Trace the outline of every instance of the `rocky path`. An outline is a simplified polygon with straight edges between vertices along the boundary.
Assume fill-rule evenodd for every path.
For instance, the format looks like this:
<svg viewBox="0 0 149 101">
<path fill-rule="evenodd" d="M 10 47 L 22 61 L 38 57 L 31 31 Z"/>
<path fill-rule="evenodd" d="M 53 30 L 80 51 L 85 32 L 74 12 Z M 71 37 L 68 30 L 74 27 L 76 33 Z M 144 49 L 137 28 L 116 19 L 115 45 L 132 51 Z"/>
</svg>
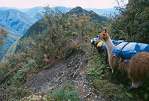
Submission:
<svg viewBox="0 0 149 101">
<path fill-rule="evenodd" d="M 56 63 L 54 66 L 48 68 L 48 69 L 41 72 L 37 74 L 36 74 L 31 78 L 30 78 L 26 84 L 28 89 L 31 89 L 35 91 L 35 92 L 42 93 L 46 93 L 49 91 L 51 91 L 61 86 L 68 81 L 72 81 L 71 82 L 75 88 L 80 90 L 80 94 L 79 97 L 80 97 L 82 101 L 86 100 L 87 101 L 99 101 L 104 100 L 98 96 L 93 92 L 95 90 L 91 87 L 90 87 L 88 82 L 85 78 L 85 74 L 84 73 L 85 69 L 87 69 L 86 56 L 85 52 L 81 50 L 75 50 L 75 51 L 71 53 L 69 57 L 65 60 L 61 62 Z"/>
</svg>

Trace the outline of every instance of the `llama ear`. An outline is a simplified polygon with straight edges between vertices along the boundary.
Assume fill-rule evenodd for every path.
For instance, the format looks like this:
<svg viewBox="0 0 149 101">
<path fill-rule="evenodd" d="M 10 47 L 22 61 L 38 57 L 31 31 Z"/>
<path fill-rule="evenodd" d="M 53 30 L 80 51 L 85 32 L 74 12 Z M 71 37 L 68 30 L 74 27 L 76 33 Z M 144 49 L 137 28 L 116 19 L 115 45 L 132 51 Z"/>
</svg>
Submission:
<svg viewBox="0 0 149 101">
<path fill-rule="evenodd" d="M 101 28 L 100 31 L 101 32 L 102 32 Z"/>
<path fill-rule="evenodd" d="M 105 30 L 105 34 L 107 32 L 106 28 Z"/>
</svg>

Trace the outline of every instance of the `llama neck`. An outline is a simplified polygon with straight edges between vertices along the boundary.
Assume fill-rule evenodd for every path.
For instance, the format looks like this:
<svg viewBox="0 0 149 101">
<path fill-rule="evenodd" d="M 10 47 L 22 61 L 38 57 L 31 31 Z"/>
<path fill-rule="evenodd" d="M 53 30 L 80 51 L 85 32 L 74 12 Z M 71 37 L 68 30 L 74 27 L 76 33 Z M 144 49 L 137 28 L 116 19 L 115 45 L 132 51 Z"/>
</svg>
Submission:
<svg viewBox="0 0 149 101">
<path fill-rule="evenodd" d="M 105 43 L 108 53 L 108 58 L 112 52 L 112 51 L 115 47 L 115 46 L 112 42 L 110 38 L 109 39 L 105 41 Z"/>
<path fill-rule="evenodd" d="M 87 40 L 90 44 L 91 43 L 90 39 L 87 35 Z"/>
</svg>

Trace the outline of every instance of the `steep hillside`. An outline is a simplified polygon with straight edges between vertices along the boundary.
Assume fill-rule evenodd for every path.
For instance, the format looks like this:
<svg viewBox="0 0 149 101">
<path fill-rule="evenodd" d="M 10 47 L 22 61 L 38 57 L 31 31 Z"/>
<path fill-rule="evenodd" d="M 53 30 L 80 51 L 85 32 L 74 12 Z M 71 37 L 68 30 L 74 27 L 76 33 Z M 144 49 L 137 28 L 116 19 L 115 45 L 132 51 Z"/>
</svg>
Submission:
<svg viewBox="0 0 149 101">
<path fill-rule="evenodd" d="M 0 11 L 0 26 L 8 30 L 9 31 L 11 29 L 15 30 L 17 33 L 24 35 L 26 31 L 31 25 L 37 21 L 37 20 L 31 17 L 30 17 L 26 14 L 20 11 L 13 9 L 8 9 L 10 10 L 6 10 Z"/>
<path fill-rule="evenodd" d="M 44 35 L 42 35 L 48 33 L 46 32 L 49 31 L 49 33 L 47 34 L 55 33 L 53 34 L 57 33 L 66 35 L 70 35 L 70 37 L 72 33 L 76 31 L 77 31 L 76 33 L 82 34 L 91 33 L 98 34 L 99 30 L 98 28 L 101 28 L 101 24 L 99 24 L 103 21 L 106 21 L 108 17 L 100 16 L 94 12 L 92 11 L 87 11 L 81 8 L 82 7 L 77 7 L 73 9 L 66 13 L 67 16 L 67 17 L 74 14 L 77 14 L 78 19 L 77 21 L 73 22 L 71 20 L 71 25 L 70 23 L 70 19 L 65 18 L 66 16 L 62 16 L 66 14 L 64 14 L 57 19 L 57 17 L 52 17 L 51 19 L 53 20 L 49 21 L 48 21 L 50 16 L 48 16 L 48 19 L 44 17 L 43 19 L 38 21 L 29 28 L 25 34 L 25 35 L 20 38 L 20 42 L 21 44 L 23 40 L 26 40 L 30 38 L 37 41 L 38 37 L 41 35 L 44 37 L 48 37 L 52 38 L 51 35 Z M 87 30 L 81 29 L 84 25 L 85 29 L 86 29 L 86 24 L 88 23 L 87 21 L 85 25 L 85 22 L 83 22 L 81 21 L 85 19 L 84 18 L 79 18 L 84 15 L 82 14 L 85 12 L 86 14 L 86 18 L 89 14 L 90 15 L 90 19 L 91 18 L 89 22 L 92 21 L 94 21 L 96 22 L 98 26 L 97 29 L 93 31 L 91 31 L 93 26 L 96 26 L 96 24 L 94 25 L 89 25 L 91 29 L 87 28 Z M 22 51 L 20 50 L 25 50 L 26 46 L 22 45 L 17 45 L 16 50 L 13 52 Z M 77 22 L 76 26 L 73 25 L 73 23 L 75 23 Z M 58 32 L 58 30 L 59 30 L 62 29 L 62 31 Z M 57 22 L 57 20 L 59 20 L 61 21 Z M 82 31 L 79 31 L 78 30 L 78 29 L 80 30 Z M 56 24 L 57 26 L 54 25 Z M 73 26 L 74 28 L 71 27 Z M 82 27 L 80 28 L 77 27 Z M 72 17 L 71 19 L 73 19 Z M 54 37 L 56 37 L 55 35 Z M 80 19 L 80 22 L 79 20 Z M 54 26 L 56 27 L 53 27 Z M 90 31 L 87 31 L 88 30 Z"/>
<path fill-rule="evenodd" d="M 79 17 L 75 16 L 71 16 L 68 20 L 66 14 L 59 14 L 59 12 L 55 12 L 47 9 L 47 11 L 41 20 L 32 25 L 25 35 L 19 40 L 14 44 L 12 50 L 9 52 L 14 53 L 6 56 L 6 61 L 0 64 L 0 71 L 2 71 L 0 74 L 0 96 L 0 100 L 4 101 L 11 100 L 23 100 L 30 101 L 35 100 L 42 101 L 40 100 L 67 101 L 69 100 L 74 101 L 97 101 L 102 100 L 109 101 L 113 100 L 115 101 L 120 100 L 124 100 L 128 101 L 135 100 L 144 101 L 149 99 L 149 95 L 148 82 L 141 89 L 129 91 L 126 88 L 131 85 L 130 79 L 126 75 L 122 75 L 117 72 L 117 74 L 111 78 L 111 68 L 106 64 L 102 64 L 105 62 L 103 61 L 104 55 L 100 57 L 102 55 L 97 53 L 97 49 L 91 48 L 89 41 L 88 43 L 84 37 L 85 34 L 91 38 L 95 37 L 101 33 L 99 29 L 103 29 L 103 26 L 99 23 L 92 23 L 88 20 L 88 16 Z M 78 100 L 74 100 L 75 97 Z"/>
<path fill-rule="evenodd" d="M 29 27 L 34 23 L 37 21 L 37 20 L 31 17 L 30 17 L 26 14 L 20 11 L 14 9 L 10 9 L 8 10 L 1 10 L 0 13 L 0 27 L 2 27 L 8 31 L 9 31 L 8 38 L 7 37 L 6 42 L 4 46 L 0 47 L 0 51 L 4 50 L 7 51 L 3 53 L 5 54 L 1 55 L 4 56 L 11 45 L 20 37 L 24 35 Z"/>
<path fill-rule="evenodd" d="M 86 16 L 90 15 L 91 21 L 96 21 L 97 23 L 101 23 L 102 21 L 106 21 L 107 19 L 108 18 L 104 16 L 100 16 L 93 11 L 88 11 L 78 6 L 78 7 L 73 8 L 73 9 L 66 13 L 68 17 L 69 16 L 74 14 L 78 15 L 76 16 L 79 17 L 83 16 L 83 13 L 87 14 L 86 15 Z"/>
<path fill-rule="evenodd" d="M 26 37 L 33 37 L 39 34 L 39 33 L 43 33 L 41 32 L 46 29 L 46 26 L 43 26 L 43 25 L 42 21 L 44 20 L 40 20 L 38 21 L 31 26 L 27 31 L 24 36 L 21 37 L 21 39 L 25 38 Z"/>
</svg>

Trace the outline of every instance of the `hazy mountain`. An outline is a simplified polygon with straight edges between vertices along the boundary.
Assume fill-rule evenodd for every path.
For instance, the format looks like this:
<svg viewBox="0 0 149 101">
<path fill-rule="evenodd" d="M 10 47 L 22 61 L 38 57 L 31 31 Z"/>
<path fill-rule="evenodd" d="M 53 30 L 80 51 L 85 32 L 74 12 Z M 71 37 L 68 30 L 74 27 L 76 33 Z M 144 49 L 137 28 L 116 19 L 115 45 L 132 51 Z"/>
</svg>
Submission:
<svg viewBox="0 0 149 101">
<path fill-rule="evenodd" d="M 116 8 L 110 8 L 98 9 L 84 8 L 82 8 L 88 11 L 93 11 L 97 14 L 100 15 L 104 15 L 109 17 L 109 15 L 119 14 L 118 13 L 118 11 L 114 9 Z M 39 18 L 35 15 L 38 13 L 42 13 L 42 12 L 44 8 L 44 7 L 39 6 L 37 7 L 30 8 L 24 9 L 19 9 L 23 12 L 24 12 L 30 16 L 35 18 Z M 53 8 L 51 9 L 58 8 L 58 11 L 59 9 L 62 13 L 66 13 L 73 9 L 74 8 L 68 7 L 70 8 L 67 7 L 58 6 L 54 7 L 50 7 Z"/>
<path fill-rule="evenodd" d="M 6 39 L 7 43 L 2 47 L 0 47 L 0 51 L 1 50 L 5 49 L 7 51 L 10 46 L 20 37 L 24 35 L 28 29 L 32 25 L 38 20 L 38 16 L 35 15 L 38 13 L 42 13 L 44 9 L 44 7 L 42 7 L 38 6 L 38 7 L 29 8 L 25 9 L 21 9 L 15 10 L 17 9 L 11 9 L 7 7 L 0 7 L 0 27 L 2 27 L 10 32 L 8 36 L 8 39 Z M 106 21 L 107 19 L 108 18 L 104 16 L 100 16 L 98 15 L 115 14 L 112 12 L 115 12 L 115 9 L 90 9 L 88 8 L 84 9 L 80 7 L 72 8 L 74 9 L 65 7 L 57 6 L 58 10 L 59 10 L 63 13 L 67 13 L 67 15 L 76 14 L 79 16 L 83 15 L 83 11 L 85 11 L 86 15 L 90 15 L 93 21 L 94 20 L 100 23 L 102 21 Z M 56 7 L 52 7 L 53 11 L 55 8 Z M 34 34 L 33 32 L 32 34 Z M 26 35 L 28 35 L 27 33 Z"/>
<path fill-rule="evenodd" d="M 59 10 L 63 13 L 69 12 L 72 8 L 71 7 L 67 8 L 67 7 L 56 6 L 57 9 L 58 7 L 58 11 Z M 54 6 L 53 8 L 55 8 Z"/>
<path fill-rule="evenodd" d="M 109 15 L 119 14 L 118 13 L 118 11 L 114 8 L 108 8 L 98 9 L 86 8 L 82 8 L 88 11 L 92 10 L 93 11 L 99 15 L 104 15 L 109 17 Z M 35 19 L 39 18 L 35 15 L 38 13 L 43 11 L 42 10 L 45 8 L 43 7 L 39 6 L 37 7 L 22 9 L 18 9 L 19 10 L 26 13 L 27 14 L 32 17 L 37 18 Z M 63 13 L 69 12 L 69 11 L 74 8 L 71 7 L 67 8 L 69 7 L 55 6 Z M 0 7 L 0 10 L 4 10 L 11 9 L 9 7 Z M 51 7 L 53 9 L 56 7 Z M 16 9 L 18 8 L 14 8 Z"/>
<path fill-rule="evenodd" d="M 34 17 L 34 18 L 38 19 L 37 13 L 42 13 L 44 9 L 44 7 L 39 6 L 37 7 L 30 8 L 24 9 L 18 9 L 23 12 L 24 12 L 30 16 L 30 17 Z M 56 8 L 58 8 L 58 10 L 59 10 L 63 13 L 65 13 L 71 10 L 72 8 L 63 7 L 59 6 L 55 6 L 57 7 L 51 7 L 52 11 L 53 10 Z"/>
<path fill-rule="evenodd" d="M 83 13 L 84 10 L 86 14 L 86 15 L 90 15 L 92 20 L 96 21 L 97 23 L 101 23 L 103 21 L 107 21 L 107 17 L 103 16 L 99 16 L 99 15 L 92 11 L 88 11 L 78 6 L 79 7 L 76 7 L 72 9 L 68 12 L 66 14 L 69 16 L 73 14 L 76 14 L 79 18 L 79 16 L 83 16 L 84 11 Z M 42 33 L 42 31 L 46 29 L 46 26 L 42 26 L 42 20 L 40 20 L 38 21 L 30 27 L 27 31 L 24 36 L 21 37 L 21 39 L 25 38 L 26 37 L 33 37 L 38 34 L 41 33 Z"/>
<path fill-rule="evenodd" d="M 29 27 L 37 21 L 37 19 L 30 17 L 25 13 L 22 12 L 18 10 L 12 9 L 8 9 L 10 10 L 0 10 L 0 27 L 2 27 L 8 31 L 9 31 L 8 38 L 7 37 L 6 42 L 4 46 L 2 47 L 0 47 L 0 51 L 4 50 L 7 51 L 8 49 L 17 39 L 25 34 Z M 5 55 L 4 53 L 3 55 Z"/>
<path fill-rule="evenodd" d="M 37 13 L 42 13 L 44 9 L 44 7 L 39 6 L 37 7 L 29 8 L 25 9 L 21 9 L 19 10 L 25 13 L 31 17 L 38 19 Z"/>
<path fill-rule="evenodd" d="M 0 7 L 0 10 L 8 10 L 10 8 L 6 7 Z"/>
<path fill-rule="evenodd" d="M 47 26 L 43 26 L 42 19 L 38 21 L 31 26 L 27 31 L 24 36 L 22 36 L 18 42 L 20 43 L 20 42 L 28 37 L 33 38 L 31 39 L 35 39 L 38 35 L 43 33 L 44 30 L 47 30 Z M 97 21 L 95 22 L 101 23 L 102 21 L 106 21 L 107 19 L 107 17 L 103 16 L 99 16 L 99 15 L 92 11 L 88 11 L 80 7 L 76 7 L 72 9 L 68 12 L 66 14 L 69 16 L 73 14 L 77 14 L 78 16 L 79 17 L 83 15 L 83 14 L 85 10 L 86 15 L 90 15 L 92 20 Z M 13 52 L 17 52 L 18 50 L 22 50 L 22 47 L 24 51 L 25 49 L 24 50 L 23 46 L 19 45 L 15 45 L 18 43 L 12 45 L 14 46 L 9 49 L 10 51 L 11 49 L 10 53 Z"/>
<path fill-rule="evenodd" d="M 111 8 L 97 9 L 92 9 L 88 8 L 85 10 L 91 10 L 98 14 L 99 15 L 104 15 L 109 17 L 109 15 L 114 15 L 119 13 L 118 10 L 114 9 L 116 8 Z"/>
<path fill-rule="evenodd" d="M 26 14 L 18 10 L 12 9 L 8 9 L 10 10 L 6 10 L 0 11 L 0 26 L 8 30 L 9 32 L 9 28 L 12 29 L 13 29 L 20 34 L 24 35 L 27 30 L 31 25 L 37 21 L 37 20 L 31 17 L 30 17 Z"/>
</svg>

